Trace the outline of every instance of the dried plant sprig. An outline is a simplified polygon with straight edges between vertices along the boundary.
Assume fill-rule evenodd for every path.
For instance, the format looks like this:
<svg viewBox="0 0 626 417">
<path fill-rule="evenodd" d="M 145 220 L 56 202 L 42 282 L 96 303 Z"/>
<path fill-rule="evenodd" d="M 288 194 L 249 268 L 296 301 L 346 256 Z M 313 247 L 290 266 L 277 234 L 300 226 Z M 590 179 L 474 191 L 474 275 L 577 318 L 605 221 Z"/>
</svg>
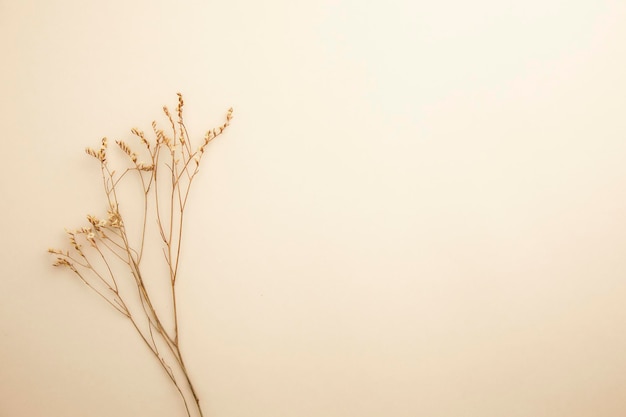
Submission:
<svg viewBox="0 0 626 417">
<path fill-rule="evenodd" d="M 105 218 L 87 215 L 87 225 L 74 230 L 65 230 L 71 249 L 65 250 L 51 248 L 47 251 L 54 256 L 53 266 L 67 267 L 85 284 L 118 312 L 128 318 L 140 337 L 166 373 L 181 397 L 188 417 L 203 416 L 199 398 L 192 383 L 180 349 L 176 284 L 179 275 L 185 209 L 188 201 L 191 185 L 199 170 L 199 165 L 208 143 L 224 132 L 232 119 L 233 108 L 228 110 L 225 123 L 207 132 L 201 144 L 194 152 L 183 117 L 184 102 L 179 92 L 175 120 L 165 105 L 163 111 L 171 126 L 171 137 L 157 126 L 156 120 L 151 125 L 155 140 L 148 139 L 143 131 L 133 127 L 130 132 L 144 145 L 136 152 L 132 145 L 122 139 L 114 141 L 132 164 L 118 173 L 109 166 L 107 137 L 102 138 L 100 149 L 86 148 L 86 153 L 99 161 L 102 177 L 102 184 L 107 204 Z M 148 217 L 154 215 L 169 284 L 171 299 L 169 311 L 158 310 L 150 295 L 142 262 L 147 239 Z M 127 225 L 127 215 L 121 211 L 121 187 L 134 177 L 143 205 L 139 221 Z M 135 242 L 129 229 L 132 224 L 138 229 L 139 240 Z"/>
</svg>

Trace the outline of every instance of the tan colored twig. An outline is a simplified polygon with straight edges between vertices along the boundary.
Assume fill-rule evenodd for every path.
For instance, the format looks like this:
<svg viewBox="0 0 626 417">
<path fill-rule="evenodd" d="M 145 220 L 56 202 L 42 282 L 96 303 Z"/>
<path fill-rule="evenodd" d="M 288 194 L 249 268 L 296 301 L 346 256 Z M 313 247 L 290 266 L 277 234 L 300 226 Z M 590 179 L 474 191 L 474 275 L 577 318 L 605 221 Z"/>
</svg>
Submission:
<svg viewBox="0 0 626 417">
<path fill-rule="evenodd" d="M 176 283 L 179 276 L 185 210 L 193 181 L 199 171 L 200 164 L 208 143 L 221 134 L 231 124 L 232 108 L 227 112 L 226 121 L 220 126 L 207 132 L 198 148 L 193 148 L 183 117 L 184 100 L 180 92 L 174 117 L 166 107 L 162 108 L 171 128 L 170 134 L 160 129 L 155 121 L 151 124 L 156 139 L 150 141 L 142 130 L 134 128 L 130 132 L 142 143 L 138 152 L 127 141 L 117 140 L 116 144 L 127 159 L 126 166 L 119 174 L 111 168 L 108 160 L 109 144 L 107 139 L 103 138 L 99 149 L 86 148 L 86 153 L 99 161 L 102 177 L 102 184 L 107 204 L 106 217 L 87 216 L 88 225 L 76 230 L 66 230 L 70 246 L 68 250 L 51 249 L 47 250 L 56 257 L 53 265 L 69 268 L 85 284 L 118 312 L 127 318 L 174 385 L 182 400 L 188 417 L 203 416 L 199 398 L 190 378 L 180 347 Z M 150 295 L 142 267 L 149 227 L 148 218 L 153 213 L 168 277 L 171 299 L 169 311 L 159 310 Z M 140 192 L 143 205 L 138 225 L 126 224 L 127 215 L 122 213 L 121 187 L 134 176 L 137 180 L 135 184 Z M 132 226 L 138 226 L 138 241 L 134 242 L 128 230 Z M 171 322 L 171 329 L 167 329 L 164 320 Z"/>
</svg>

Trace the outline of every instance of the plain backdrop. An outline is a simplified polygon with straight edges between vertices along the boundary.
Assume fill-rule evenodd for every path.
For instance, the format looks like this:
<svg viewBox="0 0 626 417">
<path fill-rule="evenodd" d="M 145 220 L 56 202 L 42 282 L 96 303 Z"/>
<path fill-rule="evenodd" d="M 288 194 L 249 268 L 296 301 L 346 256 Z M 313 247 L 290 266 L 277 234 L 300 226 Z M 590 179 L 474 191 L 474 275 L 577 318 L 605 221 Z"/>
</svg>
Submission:
<svg viewBox="0 0 626 417">
<path fill-rule="evenodd" d="M 84 146 L 98 146 L 100 138 L 125 139 L 133 126 L 148 130 L 163 105 L 176 106 L 176 91 L 185 94 L 187 126 L 195 138 L 222 121 L 228 106 L 236 109 L 229 133 L 212 143 L 189 206 L 180 287 L 181 345 L 208 417 L 623 417 L 626 412 L 626 83 L 626 4 L 621 0 L 476 0 L 156 1 L 0 0 L 0 191 L 0 417 L 169 417 L 185 415 L 177 394 L 130 325 L 66 271 L 53 269 L 46 248 L 64 245 L 63 228 L 82 226 L 85 214 L 103 212 L 98 167 L 83 152 Z"/>
</svg>

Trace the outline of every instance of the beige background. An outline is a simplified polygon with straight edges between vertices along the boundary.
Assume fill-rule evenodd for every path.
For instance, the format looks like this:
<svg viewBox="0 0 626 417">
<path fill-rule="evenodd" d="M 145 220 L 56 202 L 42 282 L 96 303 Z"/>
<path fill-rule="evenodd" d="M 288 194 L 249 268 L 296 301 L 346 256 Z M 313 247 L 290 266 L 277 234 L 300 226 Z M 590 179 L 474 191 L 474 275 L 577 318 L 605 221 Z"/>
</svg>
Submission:
<svg viewBox="0 0 626 417">
<path fill-rule="evenodd" d="M 99 210 L 98 170 L 81 150 L 105 137 L 125 139 L 131 126 L 147 128 L 163 104 L 175 105 L 175 92 L 185 93 L 189 128 L 199 136 L 234 105 L 237 114 L 229 134 L 213 144 L 192 201 L 181 297 L 182 343 L 208 417 L 543 417 L 624 416 L 626 412 L 626 85 L 626 2 L 615 0 L 278 1 L 0 0 L 0 104 L 2 144 L 1 172 L 0 413 L 2 417 L 183 416 L 178 397 L 130 326 L 70 275 L 50 267 L 45 248 L 62 244 L 63 228 L 79 225 L 86 213 Z"/>
</svg>

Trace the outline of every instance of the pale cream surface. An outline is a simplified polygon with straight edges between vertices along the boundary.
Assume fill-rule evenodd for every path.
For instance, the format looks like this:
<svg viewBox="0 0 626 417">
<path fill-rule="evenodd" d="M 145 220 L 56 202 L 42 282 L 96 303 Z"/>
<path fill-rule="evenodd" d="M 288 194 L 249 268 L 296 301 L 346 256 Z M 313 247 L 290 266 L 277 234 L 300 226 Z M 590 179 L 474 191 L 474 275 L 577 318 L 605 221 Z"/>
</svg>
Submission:
<svg viewBox="0 0 626 417">
<path fill-rule="evenodd" d="M 211 145 L 190 205 L 180 286 L 181 342 L 207 417 L 623 417 L 626 407 L 626 2 L 614 0 L 446 1 L 140 1 L 0 0 L 0 100 L 1 164 L 0 417 L 168 417 L 184 415 L 178 395 L 128 323 L 67 272 L 52 269 L 46 248 L 63 245 L 63 228 L 80 226 L 85 214 L 103 210 L 97 166 L 83 152 L 84 146 L 97 146 L 101 137 L 126 138 L 134 125 L 148 130 L 164 103 L 174 107 L 177 90 L 185 95 L 188 127 L 199 139 L 232 105 L 236 112 L 230 131 Z"/>
</svg>

